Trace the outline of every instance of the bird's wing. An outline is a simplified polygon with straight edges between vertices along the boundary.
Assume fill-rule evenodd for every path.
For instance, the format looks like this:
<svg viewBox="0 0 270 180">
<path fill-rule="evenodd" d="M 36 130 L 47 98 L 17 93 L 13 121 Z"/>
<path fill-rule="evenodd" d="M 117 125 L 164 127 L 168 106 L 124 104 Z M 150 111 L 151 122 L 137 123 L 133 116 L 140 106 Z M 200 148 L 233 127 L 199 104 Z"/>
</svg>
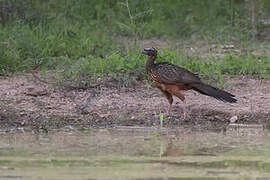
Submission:
<svg viewBox="0 0 270 180">
<path fill-rule="evenodd" d="M 183 85 L 187 85 L 195 83 L 201 83 L 201 79 L 191 72 L 185 69 L 169 63 L 157 63 L 159 64 L 155 64 L 155 66 L 153 69 L 153 70 L 162 82 L 168 84 Z"/>
</svg>

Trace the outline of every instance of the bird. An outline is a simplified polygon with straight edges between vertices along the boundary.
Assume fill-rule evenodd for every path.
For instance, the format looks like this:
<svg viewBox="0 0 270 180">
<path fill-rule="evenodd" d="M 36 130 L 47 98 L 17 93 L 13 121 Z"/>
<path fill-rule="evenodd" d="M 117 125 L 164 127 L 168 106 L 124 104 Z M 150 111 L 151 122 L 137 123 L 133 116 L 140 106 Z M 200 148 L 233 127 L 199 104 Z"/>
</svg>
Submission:
<svg viewBox="0 0 270 180">
<path fill-rule="evenodd" d="M 207 84 L 201 81 L 201 79 L 195 74 L 186 69 L 167 62 L 154 63 L 157 57 L 157 49 L 153 48 L 144 48 L 141 53 L 148 56 L 148 60 L 146 62 L 145 67 L 146 73 L 148 77 L 154 84 L 156 88 L 158 88 L 167 99 L 169 104 L 167 111 L 165 114 L 167 116 L 171 116 L 171 111 L 173 100 L 173 95 L 180 99 L 183 103 L 183 119 L 186 119 L 186 101 L 184 96 L 180 91 L 187 90 L 194 90 L 204 95 L 209 96 L 221 101 L 231 103 L 236 103 L 237 101 L 234 95 L 230 93 Z"/>
</svg>

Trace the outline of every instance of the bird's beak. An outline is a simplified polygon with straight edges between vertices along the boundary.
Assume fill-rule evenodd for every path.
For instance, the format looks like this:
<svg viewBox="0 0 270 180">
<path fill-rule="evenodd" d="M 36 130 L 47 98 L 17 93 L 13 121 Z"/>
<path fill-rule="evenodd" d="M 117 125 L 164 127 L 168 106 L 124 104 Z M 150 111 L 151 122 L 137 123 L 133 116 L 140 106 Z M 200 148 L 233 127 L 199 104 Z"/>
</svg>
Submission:
<svg viewBox="0 0 270 180">
<path fill-rule="evenodd" d="M 148 55 L 148 52 L 145 50 L 144 49 L 141 53 L 141 54 Z"/>
</svg>

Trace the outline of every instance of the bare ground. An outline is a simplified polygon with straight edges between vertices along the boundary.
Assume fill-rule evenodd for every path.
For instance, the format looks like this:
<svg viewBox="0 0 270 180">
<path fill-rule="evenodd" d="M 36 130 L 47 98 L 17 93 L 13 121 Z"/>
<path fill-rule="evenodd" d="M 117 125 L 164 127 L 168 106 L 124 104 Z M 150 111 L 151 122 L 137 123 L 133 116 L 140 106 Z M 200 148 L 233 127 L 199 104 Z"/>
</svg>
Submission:
<svg viewBox="0 0 270 180">
<path fill-rule="evenodd" d="M 166 111 L 168 105 L 166 100 L 157 89 L 147 86 L 146 80 L 138 82 L 131 88 L 115 88 L 103 86 L 96 88 L 90 88 L 82 90 L 78 90 L 57 87 L 39 82 L 30 74 L 26 74 L 12 77 L 0 77 L 0 128 L 26 127 L 33 129 L 45 129 L 58 128 L 71 125 L 84 128 L 95 127 L 136 126 L 160 126 L 160 114 Z M 221 129 L 229 124 L 231 117 L 237 116 L 237 123 L 256 123 L 266 125 L 270 124 L 270 80 L 265 80 L 255 79 L 244 77 L 227 78 L 225 86 L 225 90 L 235 94 L 238 100 L 237 104 L 229 104 L 218 101 L 213 98 L 202 95 L 192 91 L 184 92 L 187 102 L 188 118 L 184 121 L 182 118 L 182 104 L 176 97 L 174 100 L 172 115 L 164 120 L 164 126 L 169 127 L 189 126 L 207 129 Z"/>
</svg>

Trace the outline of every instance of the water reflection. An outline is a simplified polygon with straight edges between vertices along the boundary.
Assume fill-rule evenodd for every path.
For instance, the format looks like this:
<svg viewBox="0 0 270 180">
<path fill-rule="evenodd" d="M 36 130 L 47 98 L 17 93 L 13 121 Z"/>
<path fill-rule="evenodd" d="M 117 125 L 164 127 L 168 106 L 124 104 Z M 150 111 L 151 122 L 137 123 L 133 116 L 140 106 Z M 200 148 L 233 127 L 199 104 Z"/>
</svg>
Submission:
<svg viewBox="0 0 270 180">
<path fill-rule="evenodd" d="M 194 178 L 211 178 L 215 177 L 224 178 L 240 178 L 245 177 L 266 178 L 270 177 L 268 171 L 270 171 L 270 143 L 268 130 L 258 127 L 237 127 L 233 126 L 224 131 L 216 132 L 195 130 L 190 128 L 171 129 L 122 127 L 111 129 L 92 129 L 81 131 L 69 127 L 61 130 L 53 130 L 47 133 L 37 133 L 23 130 L 7 132 L 2 131 L 0 135 L 0 175 L 4 174 L 0 178 L 5 179 L 12 176 L 18 179 L 37 179 L 42 176 L 45 179 L 52 179 L 56 178 L 58 173 L 62 174 L 61 179 L 87 179 L 91 178 L 96 179 L 113 179 L 121 177 L 120 179 L 165 178 L 187 177 Z"/>
</svg>

